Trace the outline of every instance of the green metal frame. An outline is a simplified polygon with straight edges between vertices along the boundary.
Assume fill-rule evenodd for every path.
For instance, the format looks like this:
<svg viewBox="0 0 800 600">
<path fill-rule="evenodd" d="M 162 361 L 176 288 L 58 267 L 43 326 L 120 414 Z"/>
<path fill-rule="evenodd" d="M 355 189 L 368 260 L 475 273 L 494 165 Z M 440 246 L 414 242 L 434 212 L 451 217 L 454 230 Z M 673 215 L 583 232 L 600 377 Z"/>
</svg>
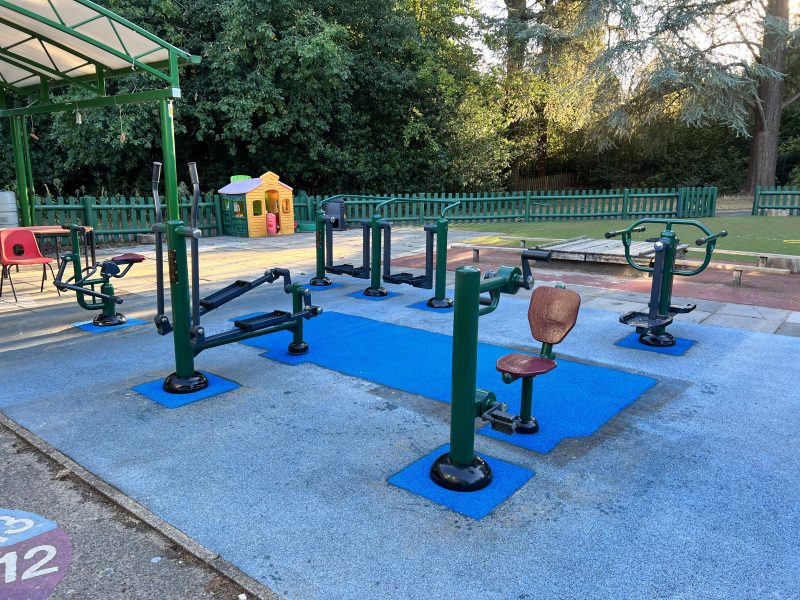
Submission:
<svg viewBox="0 0 800 600">
<path fill-rule="evenodd" d="M 123 69 L 112 69 L 64 41 L 58 41 L 14 21 L 10 15 L 0 18 L 0 23 L 21 32 L 27 37 L 0 50 L 0 59 L 29 74 L 25 78 L 15 81 L 0 80 L 0 117 L 8 117 L 17 179 L 18 198 L 23 227 L 34 225 L 33 180 L 27 126 L 24 117 L 36 115 L 155 101 L 160 101 L 162 113 L 168 109 L 167 100 L 181 97 L 179 67 L 184 64 L 199 64 L 201 59 L 172 45 L 133 23 L 88 0 L 74 0 L 97 14 L 81 23 L 68 24 L 67 19 L 49 3 L 57 20 L 49 19 L 7 0 L 0 0 L 0 7 L 12 14 L 39 23 L 79 41 L 82 47 L 88 45 L 131 65 Z M 171 214 L 178 212 L 177 184 L 174 145 L 174 128 L 171 118 L 166 124 L 162 114 L 162 124 L 171 128 L 161 134 L 170 143 L 164 145 L 164 160 L 168 191 L 167 198 Z M 159 84 L 159 89 L 112 95 L 107 93 L 106 82 L 109 78 L 141 73 L 152 75 Z M 115 48 L 80 31 L 81 26 L 98 19 L 105 19 L 115 33 L 122 49 Z M 119 34 L 119 27 L 130 29 L 153 43 L 153 49 L 138 55 L 131 55 Z M 33 40 L 38 41 L 48 59 L 44 64 L 21 55 L 14 49 Z M 46 44 L 65 52 L 80 60 L 78 65 L 67 69 L 60 69 L 47 50 Z M 52 89 L 65 85 L 91 97 L 72 100 L 52 100 L 50 94 Z M 166 50 L 169 59 L 150 63 L 145 58 L 154 52 Z M 25 106 L 10 105 L 11 96 L 26 97 Z M 78 75 L 74 72 L 91 66 L 96 72 L 90 75 Z M 34 85 L 22 85 L 33 76 L 38 77 L 41 83 Z"/>
<path fill-rule="evenodd" d="M 672 307 L 672 289 L 675 275 L 688 277 L 700 274 L 707 268 L 711 260 L 718 239 L 727 236 L 726 230 L 715 234 L 704 225 L 695 220 L 660 218 L 644 218 L 636 221 L 623 230 L 606 233 L 606 238 L 621 236 L 624 247 L 626 260 L 630 267 L 638 271 L 653 274 L 653 289 L 651 295 L 651 314 L 655 313 L 661 319 L 665 319 L 678 309 Z M 633 233 L 646 231 L 644 225 L 649 223 L 666 225 L 660 236 L 659 240 L 665 240 L 662 273 L 655 274 L 656 266 L 643 266 L 636 263 L 631 255 L 630 249 Z M 696 268 L 687 270 L 675 269 L 676 254 L 680 241 L 673 230 L 673 226 L 691 226 L 699 229 L 706 235 L 695 242 L 698 246 L 705 245 L 705 254 L 703 262 Z M 644 327 L 637 327 L 638 334 L 657 337 L 666 335 L 666 325 Z M 621 320 L 628 316 L 624 315 Z"/>
<path fill-rule="evenodd" d="M 375 207 L 369 221 L 371 239 L 370 258 L 370 285 L 365 291 L 366 295 L 378 296 L 387 294 L 382 285 L 381 273 L 382 259 L 382 232 L 385 225 L 382 213 L 383 208 L 396 202 L 415 203 L 445 204 L 436 223 L 436 260 L 434 280 L 435 294 L 427 304 L 433 308 L 448 308 L 453 305 L 446 297 L 447 248 L 449 224 L 448 213 L 461 204 L 461 200 L 443 199 L 412 198 L 357 195 L 335 195 L 320 202 L 316 215 L 316 272 L 311 284 L 320 286 L 331 285 L 326 275 L 326 226 L 329 218 L 324 210 L 325 204 L 338 199 L 357 199 L 382 200 Z"/>
</svg>

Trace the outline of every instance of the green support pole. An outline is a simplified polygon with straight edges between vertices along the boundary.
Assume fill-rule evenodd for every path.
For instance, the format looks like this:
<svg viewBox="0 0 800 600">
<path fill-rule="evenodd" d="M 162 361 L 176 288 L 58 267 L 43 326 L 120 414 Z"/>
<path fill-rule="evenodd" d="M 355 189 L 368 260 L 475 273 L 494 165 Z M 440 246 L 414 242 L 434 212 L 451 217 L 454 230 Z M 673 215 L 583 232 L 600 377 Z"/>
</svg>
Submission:
<svg viewBox="0 0 800 600">
<path fill-rule="evenodd" d="M 480 272 L 476 267 L 459 267 L 456 273 L 455 307 L 453 332 L 450 452 L 438 457 L 431 469 L 431 478 L 440 486 L 457 491 L 477 491 L 489 485 L 492 480 L 492 472 L 487 462 L 474 454 L 475 419 L 494 401 L 494 395 L 476 389 L 477 375 L 477 362 L 479 303 L 481 285 Z"/>
<path fill-rule="evenodd" d="M 310 285 L 322 287 L 323 286 L 330 286 L 333 282 L 326 276 L 325 269 L 325 255 L 326 233 L 326 216 L 323 206 L 316 213 L 316 276 L 310 281 Z"/>
<path fill-rule="evenodd" d="M 381 254 L 382 250 L 381 239 L 382 232 L 381 215 L 379 211 L 372 215 L 370 225 L 372 233 L 371 264 L 371 280 L 370 287 L 364 290 L 364 295 L 374 297 L 383 297 L 388 295 L 387 290 L 381 286 Z"/>
<path fill-rule="evenodd" d="M 23 152 L 25 158 L 27 181 L 29 191 L 30 221 L 32 225 L 36 225 L 35 204 L 35 193 L 32 169 L 32 164 L 29 139 L 29 133 L 25 119 L 21 119 L 22 129 L 21 136 L 23 144 Z"/>
<path fill-rule="evenodd" d="M 446 297 L 447 252 L 449 221 L 443 217 L 437 221 L 436 228 L 436 256 L 435 279 L 435 293 L 434 297 L 428 300 L 427 305 L 432 308 L 448 308 L 453 306 L 453 300 Z"/>
<path fill-rule="evenodd" d="M 171 101 L 164 99 L 159 103 L 162 135 L 163 163 L 168 222 L 167 227 L 168 259 L 173 326 L 173 336 L 176 370 L 164 383 L 164 390 L 175 393 L 187 393 L 208 387 L 208 382 L 205 376 L 195 370 L 194 363 L 194 352 L 191 335 L 191 314 L 189 276 L 185 238 L 181 234 L 185 228 L 180 218 L 174 133 L 174 120 L 173 105 Z"/>
<path fill-rule="evenodd" d="M 11 127 L 11 136 L 17 183 L 17 190 L 22 226 L 28 227 L 33 225 L 31 218 L 31 210 L 29 200 L 27 171 L 24 153 L 24 147 L 21 135 L 22 121 L 20 117 L 13 117 L 10 119 Z"/>
<path fill-rule="evenodd" d="M 521 404 L 519 418 L 522 423 L 529 423 L 532 419 L 532 401 L 533 381 L 533 377 L 522 377 Z"/>
<path fill-rule="evenodd" d="M 304 329 L 303 318 L 298 318 L 293 325 L 293 339 L 288 348 L 289 353 L 294 355 L 305 354 L 308 350 L 308 345 L 304 340 Z M 291 289 L 293 304 L 293 314 L 300 314 L 303 310 L 304 286 L 300 283 L 293 283 Z"/>
</svg>

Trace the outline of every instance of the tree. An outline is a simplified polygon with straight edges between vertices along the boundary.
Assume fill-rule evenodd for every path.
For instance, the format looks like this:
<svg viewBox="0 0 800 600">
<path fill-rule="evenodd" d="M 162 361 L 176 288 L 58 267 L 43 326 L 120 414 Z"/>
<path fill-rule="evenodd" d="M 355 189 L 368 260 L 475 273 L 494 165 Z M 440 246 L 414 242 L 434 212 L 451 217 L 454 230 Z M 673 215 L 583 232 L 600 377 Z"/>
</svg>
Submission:
<svg viewBox="0 0 800 600">
<path fill-rule="evenodd" d="M 608 47 L 593 64 L 591 83 L 619 90 L 616 102 L 608 104 L 609 94 L 603 94 L 605 107 L 595 103 L 595 110 L 605 116 L 604 121 L 616 135 L 627 135 L 638 126 L 672 113 L 686 124 L 699 127 L 720 123 L 751 139 L 751 150 L 745 191 L 751 191 L 755 185 L 774 185 L 781 113 L 800 98 L 798 94 L 784 96 L 787 43 L 797 32 L 789 23 L 789 0 L 713 0 L 705 3 L 692 0 L 612 0 L 590 3 L 583 15 L 587 21 L 610 23 Z"/>
</svg>

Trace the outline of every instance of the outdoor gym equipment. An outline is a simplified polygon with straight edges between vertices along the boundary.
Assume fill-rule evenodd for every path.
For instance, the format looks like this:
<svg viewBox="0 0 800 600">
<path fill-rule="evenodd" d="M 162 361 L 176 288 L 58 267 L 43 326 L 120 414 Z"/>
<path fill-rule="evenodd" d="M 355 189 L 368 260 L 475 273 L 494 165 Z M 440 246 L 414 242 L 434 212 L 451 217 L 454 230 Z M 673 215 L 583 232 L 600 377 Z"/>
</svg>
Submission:
<svg viewBox="0 0 800 600">
<path fill-rule="evenodd" d="M 674 276 L 693 276 L 703 272 L 710 263 L 717 239 L 728 236 L 726 231 L 715 234 L 698 221 L 666 218 L 644 218 L 635 222 L 625 229 L 606 233 L 605 237 L 610 238 L 622 235 L 627 263 L 638 271 L 652 273 L 652 284 L 648 313 L 632 311 L 620 316 L 620 322 L 635 327 L 641 343 L 649 346 L 666 347 L 675 346 L 675 339 L 665 328 L 671 324 L 675 315 L 688 313 L 696 309 L 696 305 L 690 304 L 679 306 L 672 306 L 672 289 Z M 675 255 L 680 242 L 672 228 L 677 225 L 696 227 L 706 234 L 695 242 L 697 246 L 706 246 L 704 261 L 697 268 L 690 270 L 675 270 Z M 666 224 L 666 229 L 660 233 L 660 237 L 646 240 L 654 243 L 655 257 L 652 266 L 641 266 L 634 261 L 630 253 L 631 238 L 634 232 L 645 232 L 645 223 Z"/>
<path fill-rule="evenodd" d="M 374 297 L 387 296 L 388 292 L 380 283 L 406 284 L 423 289 L 435 289 L 434 296 L 426 302 L 430 308 L 448 308 L 454 305 L 452 299 L 446 297 L 447 239 L 449 224 L 446 214 L 461 203 L 448 200 L 410 199 L 368 196 L 347 196 L 347 198 L 365 198 L 382 201 L 375 208 L 371 217 L 361 221 L 363 235 L 362 252 L 362 263 L 359 267 L 349 263 L 333 265 L 333 224 L 336 217 L 326 214 L 325 204 L 343 197 L 335 196 L 323 201 L 317 213 L 316 258 L 316 276 L 309 282 L 315 286 L 332 285 L 325 273 L 349 275 L 361 279 L 370 279 L 370 286 L 364 290 L 364 295 Z M 392 221 L 382 218 L 381 209 L 395 202 L 411 202 L 445 204 L 436 222 L 425 225 L 426 245 L 425 275 L 417 275 L 405 272 L 392 274 L 391 261 L 391 241 Z M 381 273 L 381 258 L 383 254 L 383 269 Z M 435 250 L 435 267 L 434 262 L 434 246 Z"/>
<path fill-rule="evenodd" d="M 152 229 L 156 236 L 157 313 L 154 319 L 159 335 L 173 334 L 176 364 L 176 371 L 166 378 L 162 386 L 165 391 L 178 394 L 189 393 L 205 389 L 209 384 L 207 377 L 194 369 L 194 357 L 203 350 L 281 331 L 291 331 L 294 337 L 287 350 L 293 354 L 302 354 L 308 351 L 308 345 L 303 338 L 303 321 L 319 315 L 323 309 L 312 305 L 310 292 L 301 283 L 292 283 L 290 273 L 287 269 L 272 268 L 253 281 L 237 281 L 204 298 L 200 297 L 199 242 L 202 233 L 197 227 L 197 212 L 200 195 L 199 179 L 195 162 L 188 164 L 193 190 L 193 201 L 188 225 L 179 219 L 170 219 L 166 224 L 162 223 L 159 190 L 162 163 L 153 163 L 152 191 L 156 218 Z M 201 322 L 201 316 L 265 283 L 270 283 L 283 278 L 284 291 L 292 296 L 292 311 L 275 310 L 269 313 L 234 321 L 234 329 L 207 336 Z M 173 322 L 164 313 L 163 234 L 167 235 L 169 276 Z M 191 257 L 191 287 L 185 240 L 190 239 Z"/>
<path fill-rule="evenodd" d="M 535 433 L 539 428 L 531 413 L 532 378 L 555 368 L 552 345 L 561 341 L 572 328 L 580 300 L 574 292 L 557 289 L 537 290 L 532 296 L 529 316 L 533 336 L 543 343 L 539 358 L 520 354 L 503 357 L 496 364 L 506 384 L 523 377 L 521 415 L 508 414 L 506 405 L 498 402 L 494 393 L 476 388 L 479 317 L 491 313 L 498 307 L 501 294 L 516 294 L 521 288 L 532 289 L 534 281 L 529 260 L 550 260 L 551 253 L 544 250 L 526 250 L 521 253 L 522 267 L 501 266 L 497 272 L 487 272 L 482 283 L 478 268 L 467 266 L 456 270 L 453 342 L 450 450 L 438 458 L 431 467 L 430 476 L 435 483 L 450 490 L 468 492 L 483 489 L 492 482 L 492 470 L 488 463 L 474 453 L 475 419 L 481 418 L 503 433 Z M 488 298 L 481 295 L 488 292 Z"/>
<path fill-rule="evenodd" d="M 143 255 L 132 253 L 127 253 L 102 261 L 99 265 L 95 262 L 84 268 L 81 259 L 79 233 L 85 237 L 86 228 L 75 224 L 61 226 L 70 233 L 71 252 L 62 257 L 58 272 L 54 280 L 55 287 L 60 291 L 75 291 L 79 306 L 87 310 L 102 310 L 91 323 L 96 326 L 112 327 L 127 324 L 127 317 L 116 310 L 117 305 L 123 303 L 123 299 L 117 296 L 111 280 L 124 278 L 133 266 L 145 260 Z M 63 279 L 67 269 L 71 263 L 73 275 L 66 280 Z M 95 276 L 99 268 L 99 278 Z"/>
</svg>

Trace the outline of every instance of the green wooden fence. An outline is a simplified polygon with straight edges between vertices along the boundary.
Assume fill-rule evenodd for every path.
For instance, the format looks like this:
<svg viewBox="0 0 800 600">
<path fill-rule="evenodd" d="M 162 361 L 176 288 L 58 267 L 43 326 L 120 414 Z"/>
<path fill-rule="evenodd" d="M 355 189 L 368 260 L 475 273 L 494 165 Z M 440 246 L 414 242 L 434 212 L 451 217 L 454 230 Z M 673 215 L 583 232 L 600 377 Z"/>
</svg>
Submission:
<svg viewBox="0 0 800 600">
<path fill-rule="evenodd" d="M 152 198 L 115 196 L 99 198 L 84 196 L 79 198 L 73 197 L 36 197 L 35 202 L 35 216 L 37 225 L 61 225 L 71 223 L 93 226 L 97 241 L 102 242 L 134 241 L 136 234 L 150 233 L 155 214 Z M 206 195 L 199 204 L 198 225 L 205 235 L 212 236 L 221 235 L 221 206 L 219 196 Z M 183 198 L 180 203 L 181 218 L 188 221 L 191 204 L 189 198 Z M 166 209 L 166 205 L 162 203 L 162 208 Z"/>
<path fill-rule="evenodd" d="M 695 218 L 713 216 L 716 209 L 717 187 L 699 188 L 667 188 L 533 192 L 476 193 L 470 194 L 410 194 L 393 196 L 410 202 L 397 202 L 384 208 L 384 217 L 399 223 L 420 223 L 435 218 L 441 210 L 441 200 L 460 201 L 461 205 L 448 213 L 452 222 L 477 222 L 574 220 L 629 219 L 644 217 L 662 217 Z M 369 218 L 380 200 L 345 197 L 347 218 L 351 221 Z M 295 199 L 295 217 L 297 221 L 312 221 L 315 208 L 324 197 L 308 196 L 301 192 Z"/>
<path fill-rule="evenodd" d="M 785 186 L 780 186 L 769 188 L 762 188 L 757 186 L 754 193 L 754 198 L 752 210 L 752 215 L 763 215 L 767 209 L 788 210 L 790 215 L 800 215 L 800 191 L 797 187 Z"/>
</svg>

